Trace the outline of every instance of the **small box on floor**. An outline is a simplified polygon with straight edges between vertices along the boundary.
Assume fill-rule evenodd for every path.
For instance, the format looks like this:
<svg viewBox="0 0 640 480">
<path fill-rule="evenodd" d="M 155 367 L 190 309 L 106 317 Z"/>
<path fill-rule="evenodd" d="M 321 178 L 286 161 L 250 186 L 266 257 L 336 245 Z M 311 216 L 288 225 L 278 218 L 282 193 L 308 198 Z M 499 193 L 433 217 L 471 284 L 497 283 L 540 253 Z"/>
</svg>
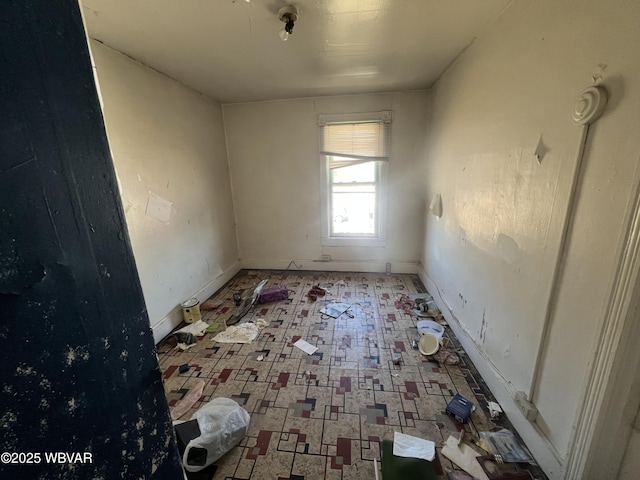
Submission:
<svg viewBox="0 0 640 480">
<path fill-rule="evenodd" d="M 185 450 L 188 443 L 192 440 L 200 436 L 201 432 L 197 420 L 194 419 L 189 421 L 183 422 L 174 426 L 177 441 L 179 450 L 181 456 Z"/>
<path fill-rule="evenodd" d="M 193 420 L 187 421 L 174 426 L 178 446 L 181 459 L 183 457 L 186 447 L 190 441 L 200 436 L 201 432 L 197 420 Z M 187 480 L 212 480 L 217 469 L 217 465 L 211 465 L 198 472 L 193 472 L 185 471 Z M 206 458 L 206 451 L 205 453 L 205 460 Z"/>
<path fill-rule="evenodd" d="M 264 289 L 260 292 L 258 303 L 262 304 L 267 303 L 279 301 L 288 299 L 288 295 L 289 295 L 287 287 L 278 285 Z"/>
<path fill-rule="evenodd" d="M 466 423 L 470 415 L 473 410 L 474 406 L 472 402 L 459 394 L 456 394 L 446 407 L 446 413 L 453 416 L 456 420 L 462 423 Z"/>
</svg>

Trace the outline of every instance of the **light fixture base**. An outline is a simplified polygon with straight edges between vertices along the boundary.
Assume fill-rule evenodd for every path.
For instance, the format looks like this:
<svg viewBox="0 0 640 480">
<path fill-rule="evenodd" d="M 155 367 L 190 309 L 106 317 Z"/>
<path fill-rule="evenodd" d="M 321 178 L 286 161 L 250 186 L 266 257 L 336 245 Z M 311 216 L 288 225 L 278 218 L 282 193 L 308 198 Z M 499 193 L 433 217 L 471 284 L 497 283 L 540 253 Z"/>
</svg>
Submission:
<svg viewBox="0 0 640 480">
<path fill-rule="evenodd" d="M 299 11 L 295 6 L 291 5 L 286 6 L 281 8 L 278 12 L 278 19 L 284 23 L 286 23 L 291 20 L 295 23 L 298 19 L 299 15 Z"/>
</svg>

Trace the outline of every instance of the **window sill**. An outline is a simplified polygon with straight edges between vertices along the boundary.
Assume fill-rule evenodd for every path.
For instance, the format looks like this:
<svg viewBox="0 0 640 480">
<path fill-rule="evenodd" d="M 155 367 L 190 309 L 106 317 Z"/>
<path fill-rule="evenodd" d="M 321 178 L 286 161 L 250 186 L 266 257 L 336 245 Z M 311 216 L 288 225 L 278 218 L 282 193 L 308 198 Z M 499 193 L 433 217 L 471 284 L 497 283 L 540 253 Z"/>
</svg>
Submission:
<svg viewBox="0 0 640 480">
<path fill-rule="evenodd" d="M 322 238 L 322 246 L 337 247 L 386 247 L 386 239 L 384 238 L 351 237 L 329 237 L 327 238 Z"/>
</svg>

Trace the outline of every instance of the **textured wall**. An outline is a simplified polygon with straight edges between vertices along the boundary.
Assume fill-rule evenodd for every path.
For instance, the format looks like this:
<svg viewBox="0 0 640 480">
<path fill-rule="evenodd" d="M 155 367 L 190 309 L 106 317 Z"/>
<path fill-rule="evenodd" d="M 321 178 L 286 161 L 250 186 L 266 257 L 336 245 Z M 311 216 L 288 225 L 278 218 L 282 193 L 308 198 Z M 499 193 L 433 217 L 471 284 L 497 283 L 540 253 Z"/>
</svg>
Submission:
<svg viewBox="0 0 640 480">
<path fill-rule="evenodd" d="M 238 258 L 234 213 L 221 108 L 218 103 L 164 76 L 93 40 L 91 48 L 98 76 L 109 142 L 121 189 L 122 200 L 141 282 L 156 342 L 168 334 L 182 319 L 181 302 L 193 296 L 204 301 L 237 271 L 236 265 Z M 150 192 L 171 203 L 170 218 L 165 222 L 146 214 Z"/>
<path fill-rule="evenodd" d="M 582 399 L 588 367 L 600 342 L 597 333 L 605 311 L 628 216 L 627 207 L 638 181 L 637 165 L 640 146 L 637 135 L 640 106 L 640 41 L 636 20 L 640 14 L 638 1 L 545 1 L 515 2 L 442 77 L 433 90 L 426 198 L 441 192 L 444 214 L 439 221 L 428 215 L 424 249 L 425 274 L 438 289 L 442 303 L 459 320 L 460 329 L 480 358 L 484 374 L 525 437 L 555 479 L 562 475 L 562 464 L 571 448 L 571 436 Z M 572 124 L 570 116 L 579 93 L 596 79 L 609 91 L 611 99 L 601 119 L 589 129 L 578 192 L 558 283 L 551 286 L 581 137 L 580 128 Z M 552 294 L 551 320 L 533 400 L 540 412 L 534 429 L 520 414 L 510 398 L 518 389 L 529 394 L 549 299 Z M 541 136 L 545 152 L 539 165 L 533 153 Z"/>
<path fill-rule="evenodd" d="M 424 165 L 428 91 L 403 92 L 300 99 L 228 105 L 223 106 L 237 219 L 240 255 L 244 266 L 256 268 L 286 268 L 292 259 L 307 269 L 384 271 L 386 262 L 391 262 L 395 271 L 415 271 L 419 260 L 424 219 L 423 212 Z M 341 246 L 325 241 L 322 229 L 322 175 L 317 118 L 318 113 L 348 113 L 371 112 L 391 109 L 393 116 L 391 131 L 391 148 L 386 187 L 386 221 L 382 227 L 387 241 L 375 246 Z M 313 263 L 324 254 L 331 255 L 332 263 Z"/>
</svg>

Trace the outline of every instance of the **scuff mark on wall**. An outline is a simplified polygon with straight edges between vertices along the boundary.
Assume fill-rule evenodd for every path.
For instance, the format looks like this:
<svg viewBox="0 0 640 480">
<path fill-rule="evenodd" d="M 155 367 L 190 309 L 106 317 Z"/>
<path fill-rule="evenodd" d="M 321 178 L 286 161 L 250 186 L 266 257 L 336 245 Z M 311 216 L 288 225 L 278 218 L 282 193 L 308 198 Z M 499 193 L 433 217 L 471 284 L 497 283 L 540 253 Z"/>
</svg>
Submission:
<svg viewBox="0 0 640 480">
<path fill-rule="evenodd" d="M 481 323 L 479 335 L 481 343 L 484 343 L 487 329 L 487 325 L 485 313 L 486 313 L 486 308 L 483 308 L 482 321 Z"/>
</svg>

